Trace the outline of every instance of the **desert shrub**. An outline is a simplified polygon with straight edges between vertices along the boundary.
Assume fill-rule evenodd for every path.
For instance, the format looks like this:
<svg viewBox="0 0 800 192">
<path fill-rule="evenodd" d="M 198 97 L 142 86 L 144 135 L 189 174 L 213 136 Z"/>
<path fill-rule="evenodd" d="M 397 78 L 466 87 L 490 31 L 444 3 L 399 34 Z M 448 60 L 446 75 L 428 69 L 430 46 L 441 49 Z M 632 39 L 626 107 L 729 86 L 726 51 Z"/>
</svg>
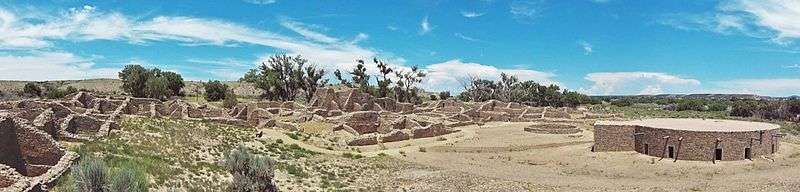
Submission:
<svg viewBox="0 0 800 192">
<path fill-rule="evenodd" d="M 34 83 L 33 82 L 29 82 L 24 85 L 23 92 L 25 95 L 30 96 L 40 97 L 42 95 L 42 91 L 41 88 Z"/>
<path fill-rule="evenodd" d="M 77 192 L 144 192 L 148 191 L 147 181 L 148 182 L 146 175 L 133 169 L 123 168 L 112 172 L 110 168 L 100 159 L 92 157 L 84 157 L 77 165 L 73 166 L 70 175 L 73 182 L 73 190 Z"/>
<path fill-rule="evenodd" d="M 611 105 L 612 105 L 620 107 L 625 107 L 633 105 L 633 104 L 630 100 L 624 99 L 620 99 L 612 101 L 611 100 Z"/>
<path fill-rule="evenodd" d="M 720 102 L 712 102 L 707 105 L 708 111 L 723 111 L 727 110 L 728 106 L 728 105 L 725 104 Z"/>
<path fill-rule="evenodd" d="M 107 182 L 108 169 L 106 165 L 103 161 L 96 159 L 87 157 L 82 160 L 76 165 L 72 167 L 71 173 L 71 177 L 73 178 L 76 192 L 101 192 L 106 191 L 105 189 Z"/>
<path fill-rule="evenodd" d="M 62 90 L 55 88 L 51 88 L 51 89 L 47 91 L 46 97 L 49 99 L 56 99 L 63 98 L 64 96 L 78 92 L 79 91 L 75 88 L 71 86 L 68 86 L 66 89 Z"/>
<path fill-rule="evenodd" d="M 684 100 L 679 100 L 677 103 L 677 108 L 675 108 L 679 111 L 685 111 L 689 110 L 698 111 L 703 111 L 705 110 L 705 106 L 702 100 L 692 99 L 682 99 Z"/>
<path fill-rule="evenodd" d="M 432 95 L 429 95 L 431 101 L 432 100 L 438 100 L 438 96 L 434 94 L 430 94 Z"/>
<path fill-rule="evenodd" d="M 449 91 L 442 91 L 444 92 L 439 92 L 438 94 L 438 98 L 442 100 L 445 100 L 451 97 L 451 95 Z"/>
<path fill-rule="evenodd" d="M 228 89 L 228 86 L 219 81 L 213 80 L 215 81 L 207 81 L 209 82 L 203 84 L 205 91 L 205 99 L 208 101 L 218 101 L 226 98 L 226 93 Z"/>
<path fill-rule="evenodd" d="M 232 90 L 228 90 L 227 92 L 226 90 L 225 98 L 223 101 L 223 107 L 227 108 L 231 108 L 235 107 L 238 103 L 237 97 L 233 91 Z"/>
<path fill-rule="evenodd" d="M 112 175 L 109 181 L 108 191 L 113 192 L 134 192 L 147 191 L 146 181 L 142 174 L 138 174 L 132 170 L 124 169 L 119 171 Z"/>
<path fill-rule="evenodd" d="M 233 181 L 230 186 L 230 191 L 255 192 L 255 191 L 262 192 L 262 191 L 273 192 L 278 191 L 277 186 L 272 181 L 274 174 L 273 169 L 275 162 L 267 157 L 253 154 L 243 145 L 239 145 L 236 149 L 231 151 L 225 158 L 223 163 L 225 167 L 233 176 Z"/>
</svg>

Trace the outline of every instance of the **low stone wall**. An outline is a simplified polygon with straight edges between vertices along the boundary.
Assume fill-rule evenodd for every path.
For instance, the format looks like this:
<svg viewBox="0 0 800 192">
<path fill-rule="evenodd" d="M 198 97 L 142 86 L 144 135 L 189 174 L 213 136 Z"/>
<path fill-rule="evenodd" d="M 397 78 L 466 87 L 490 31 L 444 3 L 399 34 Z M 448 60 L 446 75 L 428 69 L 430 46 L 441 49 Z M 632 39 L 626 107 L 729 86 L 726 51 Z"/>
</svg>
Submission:
<svg viewBox="0 0 800 192">
<path fill-rule="evenodd" d="M 535 124 L 524 128 L 524 131 L 540 134 L 573 134 L 581 132 L 582 130 L 573 125 L 561 124 Z"/>
</svg>

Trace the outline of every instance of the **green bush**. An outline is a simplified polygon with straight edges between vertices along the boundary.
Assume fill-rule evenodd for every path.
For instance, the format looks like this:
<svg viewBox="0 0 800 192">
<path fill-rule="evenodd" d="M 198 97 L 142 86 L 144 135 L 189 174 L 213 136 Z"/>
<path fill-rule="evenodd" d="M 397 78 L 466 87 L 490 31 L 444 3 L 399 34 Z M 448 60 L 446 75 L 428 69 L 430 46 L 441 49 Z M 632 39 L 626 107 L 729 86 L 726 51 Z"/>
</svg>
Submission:
<svg viewBox="0 0 800 192">
<path fill-rule="evenodd" d="M 448 91 L 445 91 L 438 93 L 438 98 L 442 100 L 445 100 L 451 97 L 450 92 Z"/>
<path fill-rule="evenodd" d="M 705 111 L 705 106 L 703 101 L 702 100 L 690 99 L 682 99 L 677 102 L 677 111 L 685 111 L 689 110 L 698 111 Z"/>
<path fill-rule="evenodd" d="M 140 178 L 136 173 L 130 170 L 122 170 L 114 174 L 113 174 L 109 182 L 109 190 L 107 191 L 114 192 L 129 192 L 146 191 L 146 188 L 140 184 L 142 180 Z"/>
<path fill-rule="evenodd" d="M 109 168 L 102 160 L 91 157 L 84 157 L 77 165 L 73 166 L 70 175 L 74 183 L 72 190 L 79 192 L 145 192 L 149 190 L 147 184 L 148 180 L 145 174 L 130 169 L 124 168 L 114 172 L 111 172 Z"/>
<path fill-rule="evenodd" d="M 223 102 L 223 107 L 227 108 L 231 108 L 235 107 L 238 103 L 237 97 L 232 90 L 228 90 L 225 95 L 225 98 Z"/>
<path fill-rule="evenodd" d="M 226 93 L 228 89 L 228 86 L 219 81 L 213 80 L 215 81 L 207 81 L 209 82 L 203 84 L 205 91 L 204 95 L 206 100 L 209 101 L 218 101 L 226 98 Z"/>
<path fill-rule="evenodd" d="M 236 149 L 231 151 L 225 158 L 223 163 L 225 167 L 233 176 L 233 181 L 230 186 L 230 191 L 253 192 L 260 192 L 264 191 L 269 192 L 274 192 L 278 191 L 277 186 L 272 181 L 274 174 L 273 169 L 275 165 L 275 162 L 267 157 L 253 154 L 243 145 L 239 145 Z"/>
<path fill-rule="evenodd" d="M 42 96 L 42 92 L 41 88 L 34 83 L 32 82 L 30 82 L 25 84 L 23 89 L 23 93 L 28 96 L 33 96 L 38 97 Z"/>
<path fill-rule="evenodd" d="M 103 161 L 96 159 L 87 157 L 76 165 L 72 167 L 71 174 L 75 184 L 74 189 L 77 192 L 101 192 L 106 191 L 105 189 L 107 182 L 108 169 L 106 165 Z"/>
<path fill-rule="evenodd" d="M 160 77 L 154 77 L 156 78 L 151 78 L 146 81 L 146 85 L 145 90 L 147 97 L 157 99 L 161 99 L 161 100 L 165 99 L 170 96 L 171 96 L 170 90 L 168 88 L 167 82 L 166 78 Z"/>
<path fill-rule="evenodd" d="M 56 88 L 53 88 L 47 91 L 46 97 L 49 99 L 59 99 L 71 94 L 78 92 L 79 91 L 75 88 L 71 86 L 68 86 L 65 90 L 61 90 Z"/>
<path fill-rule="evenodd" d="M 633 104 L 630 100 L 624 99 L 619 99 L 611 102 L 611 106 L 612 105 L 620 107 L 625 107 L 633 105 Z"/>
</svg>

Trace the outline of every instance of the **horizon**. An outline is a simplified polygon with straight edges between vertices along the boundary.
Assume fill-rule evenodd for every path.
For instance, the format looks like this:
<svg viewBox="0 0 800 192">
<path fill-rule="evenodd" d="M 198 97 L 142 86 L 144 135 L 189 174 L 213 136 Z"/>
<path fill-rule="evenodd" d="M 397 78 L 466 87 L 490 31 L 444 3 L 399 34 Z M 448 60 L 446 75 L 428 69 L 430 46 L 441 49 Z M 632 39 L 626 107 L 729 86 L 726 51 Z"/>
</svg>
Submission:
<svg viewBox="0 0 800 192">
<path fill-rule="evenodd" d="M 240 1 L 182 3 L 150 1 L 112 3 L 100 1 L 75 2 L 55 1 L 11 1 L 0 4 L 0 80 L 40 81 L 108 78 L 117 80 L 117 74 L 125 65 L 134 64 L 181 73 L 186 80 L 197 81 L 217 80 L 234 81 L 270 55 L 282 53 L 300 55 L 326 70 L 329 80 L 334 69 L 349 71 L 359 59 L 377 58 L 391 63 L 394 68 L 405 69 L 418 65 L 429 74 L 420 85 L 426 90 L 460 92 L 458 78 L 471 75 L 495 81 L 501 72 L 543 84 L 553 84 L 593 96 L 679 94 L 746 94 L 781 97 L 800 95 L 800 47 L 796 42 L 800 35 L 800 3 L 780 0 L 662 1 L 591 0 L 563 2 L 542 0 L 476 1 L 465 3 L 450 1 L 422 1 L 328 2 L 311 4 L 281 0 L 244 0 Z M 368 73 L 377 74 L 376 66 L 368 65 Z"/>
</svg>

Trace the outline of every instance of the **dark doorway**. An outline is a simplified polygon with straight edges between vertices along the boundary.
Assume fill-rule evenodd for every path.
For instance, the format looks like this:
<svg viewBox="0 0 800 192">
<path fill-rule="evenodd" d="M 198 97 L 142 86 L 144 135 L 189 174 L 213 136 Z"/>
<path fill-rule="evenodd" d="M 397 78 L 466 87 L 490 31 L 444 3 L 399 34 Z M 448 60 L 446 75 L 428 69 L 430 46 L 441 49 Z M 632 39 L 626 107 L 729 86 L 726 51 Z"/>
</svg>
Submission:
<svg viewBox="0 0 800 192">
<path fill-rule="evenodd" d="M 776 149 L 776 147 L 774 143 L 771 145 L 771 153 L 775 153 Z"/>
<path fill-rule="evenodd" d="M 722 151 L 723 152 L 721 148 L 717 148 L 716 150 L 715 148 L 715 160 L 722 160 L 722 153 L 723 155 Z"/>
<path fill-rule="evenodd" d="M 671 158 L 675 158 L 674 149 L 674 147 L 673 146 L 669 146 L 668 149 L 668 157 Z"/>
<path fill-rule="evenodd" d="M 649 155 L 649 146 L 648 144 L 644 144 L 644 148 L 643 152 L 645 155 Z"/>
<path fill-rule="evenodd" d="M 744 155 L 745 159 L 749 159 L 752 160 L 752 153 L 751 148 L 747 147 L 749 148 L 745 148 L 745 153 Z"/>
</svg>

